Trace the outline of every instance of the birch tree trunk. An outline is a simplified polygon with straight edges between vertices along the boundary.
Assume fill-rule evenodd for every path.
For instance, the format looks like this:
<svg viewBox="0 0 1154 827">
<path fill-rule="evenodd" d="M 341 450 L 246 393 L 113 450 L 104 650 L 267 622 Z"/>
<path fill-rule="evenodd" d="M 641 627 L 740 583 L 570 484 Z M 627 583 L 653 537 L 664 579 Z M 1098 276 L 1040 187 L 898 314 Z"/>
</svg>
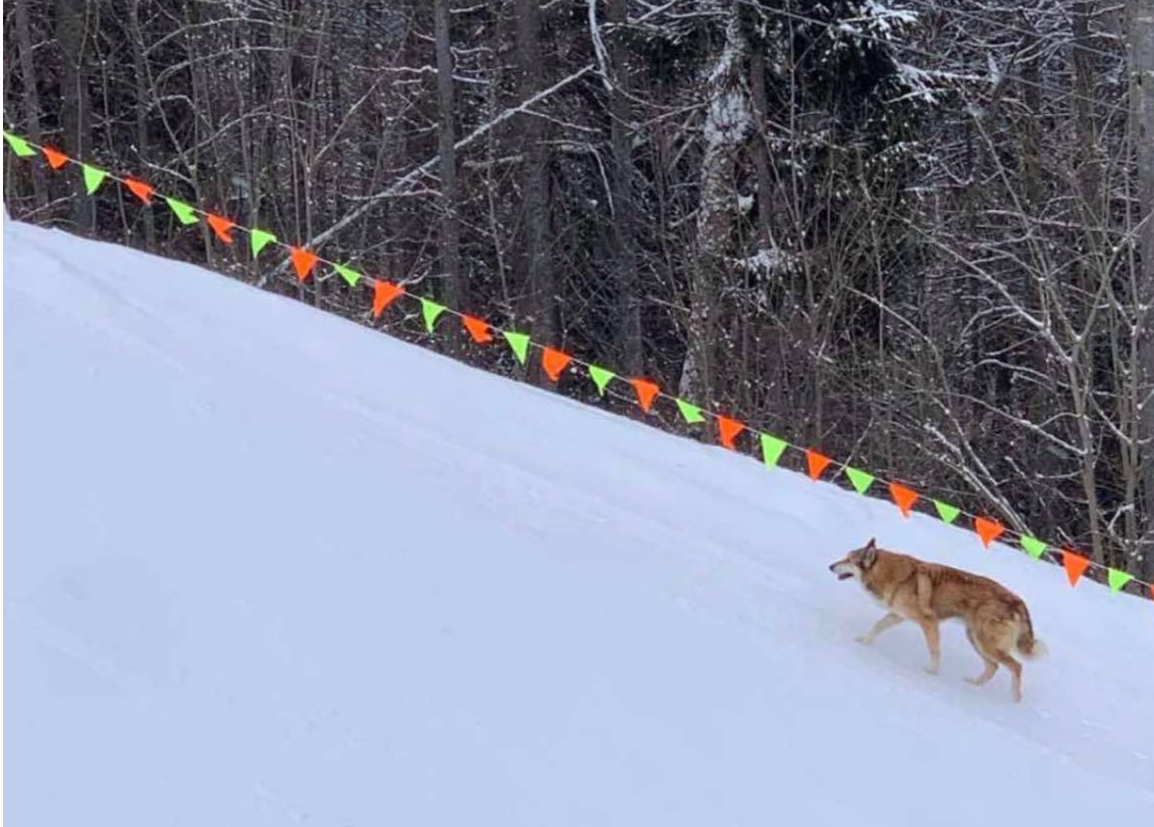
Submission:
<svg viewBox="0 0 1154 827">
<path fill-rule="evenodd" d="M 679 385 L 679 395 L 712 404 L 717 390 L 714 372 L 716 326 L 728 239 L 736 207 L 736 154 L 750 127 L 748 99 L 740 79 L 745 47 L 736 12 L 732 12 L 727 23 L 724 46 L 708 79 L 706 112 L 703 127 L 704 152 L 701 164 L 700 193 L 696 222 L 696 251 L 690 275 L 690 314 L 686 330 L 687 348 Z"/>
</svg>

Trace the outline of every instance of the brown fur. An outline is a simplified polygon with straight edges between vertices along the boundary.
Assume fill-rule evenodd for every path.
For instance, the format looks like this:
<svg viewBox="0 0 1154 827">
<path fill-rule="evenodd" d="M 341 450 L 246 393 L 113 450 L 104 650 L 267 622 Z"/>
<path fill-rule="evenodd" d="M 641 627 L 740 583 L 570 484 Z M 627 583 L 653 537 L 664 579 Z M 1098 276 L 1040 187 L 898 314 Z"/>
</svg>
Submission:
<svg viewBox="0 0 1154 827">
<path fill-rule="evenodd" d="M 978 686 L 990 681 L 1000 664 L 1006 666 L 1012 674 L 1012 695 L 1016 701 L 1021 699 L 1021 664 L 1009 654 L 1015 650 L 1026 658 L 1043 655 L 1044 645 L 1035 639 L 1028 610 L 1022 599 L 993 580 L 948 566 L 926 562 L 911 556 L 879 549 L 872 538 L 867 545 L 850 553 L 829 567 L 841 578 L 853 577 L 890 611 L 869 632 L 857 640 L 869 646 L 882 632 L 908 619 L 918 623 L 925 635 L 931 658 L 927 671 L 936 675 L 940 664 L 940 622 L 954 617 L 965 623 L 968 639 L 985 663 L 985 671 L 969 681 Z"/>
</svg>

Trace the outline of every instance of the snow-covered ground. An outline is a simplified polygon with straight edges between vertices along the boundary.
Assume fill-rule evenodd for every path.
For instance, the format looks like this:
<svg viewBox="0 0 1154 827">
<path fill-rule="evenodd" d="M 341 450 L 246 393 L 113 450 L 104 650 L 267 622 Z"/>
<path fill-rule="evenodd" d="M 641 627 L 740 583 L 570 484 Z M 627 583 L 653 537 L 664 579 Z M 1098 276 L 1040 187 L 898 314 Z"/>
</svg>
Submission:
<svg viewBox="0 0 1154 827">
<path fill-rule="evenodd" d="M 6 816 L 12 825 L 502 825 L 925 825 L 1142 823 L 1154 809 L 1154 605 L 1086 582 L 1071 591 L 1061 571 L 921 515 L 904 521 L 894 506 L 674 436 L 461 365 L 329 315 L 187 265 L 4 221 Z M 962 681 L 982 668 L 957 627 L 945 629 L 943 674 L 927 676 L 924 642 L 910 623 L 888 633 L 870 650 L 853 642 L 880 614 L 855 584 L 837 582 L 826 566 L 874 534 L 883 545 L 993 575 L 1025 597 L 1050 658 L 1026 666 L 1024 703 L 1012 704 L 1006 672 L 980 690 Z"/>
</svg>

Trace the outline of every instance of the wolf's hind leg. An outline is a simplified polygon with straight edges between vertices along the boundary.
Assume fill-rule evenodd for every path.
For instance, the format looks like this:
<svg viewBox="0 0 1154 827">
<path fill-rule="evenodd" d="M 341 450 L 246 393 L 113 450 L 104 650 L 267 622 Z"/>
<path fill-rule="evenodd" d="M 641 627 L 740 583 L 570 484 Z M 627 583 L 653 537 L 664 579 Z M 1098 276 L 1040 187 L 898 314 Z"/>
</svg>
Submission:
<svg viewBox="0 0 1154 827">
<path fill-rule="evenodd" d="M 1012 696 L 1015 702 L 1020 702 L 1022 697 L 1021 684 L 1021 679 L 1022 665 L 1007 653 L 1002 651 L 995 652 L 996 659 L 1010 670 L 1012 674 L 1012 681 L 1011 688 Z"/>
<path fill-rule="evenodd" d="M 966 681 L 976 686 L 981 686 L 987 683 L 994 675 L 998 667 L 997 662 L 986 660 L 984 671 L 978 676 L 974 678 L 965 678 Z"/>
<path fill-rule="evenodd" d="M 856 638 L 857 641 L 865 645 L 871 645 L 881 633 L 901 623 L 905 619 L 897 614 L 891 612 L 882 617 L 867 634 Z"/>
<path fill-rule="evenodd" d="M 1007 668 L 1011 673 L 1012 679 L 1011 688 L 1012 696 L 1015 701 L 1020 701 L 1022 696 L 1021 687 L 1021 679 L 1022 665 L 1011 656 L 1008 650 L 1012 647 L 1014 628 L 1003 621 L 999 619 L 978 623 L 975 634 L 979 649 L 986 660 L 993 660 Z"/>
<path fill-rule="evenodd" d="M 967 678 L 966 681 L 976 686 L 982 686 L 991 679 L 997 671 L 998 665 L 996 661 L 990 659 L 978 644 L 972 630 L 967 627 L 966 634 L 971 644 L 982 659 L 985 665 L 984 671 L 980 675 L 975 678 Z"/>
</svg>

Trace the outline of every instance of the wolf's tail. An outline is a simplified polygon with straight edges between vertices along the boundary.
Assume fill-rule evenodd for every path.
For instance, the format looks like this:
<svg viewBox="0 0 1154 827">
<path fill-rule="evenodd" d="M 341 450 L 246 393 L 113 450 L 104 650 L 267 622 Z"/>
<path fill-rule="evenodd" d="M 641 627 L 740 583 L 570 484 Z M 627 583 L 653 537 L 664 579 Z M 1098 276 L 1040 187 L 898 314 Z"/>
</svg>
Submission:
<svg viewBox="0 0 1154 827">
<path fill-rule="evenodd" d="M 1047 648 L 1043 642 L 1035 638 L 1030 617 L 1026 607 L 1023 602 L 1014 612 L 1019 625 L 1019 632 L 1015 644 L 1016 651 L 1027 659 L 1034 659 L 1042 657 L 1047 654 Z"/>
</svg>

